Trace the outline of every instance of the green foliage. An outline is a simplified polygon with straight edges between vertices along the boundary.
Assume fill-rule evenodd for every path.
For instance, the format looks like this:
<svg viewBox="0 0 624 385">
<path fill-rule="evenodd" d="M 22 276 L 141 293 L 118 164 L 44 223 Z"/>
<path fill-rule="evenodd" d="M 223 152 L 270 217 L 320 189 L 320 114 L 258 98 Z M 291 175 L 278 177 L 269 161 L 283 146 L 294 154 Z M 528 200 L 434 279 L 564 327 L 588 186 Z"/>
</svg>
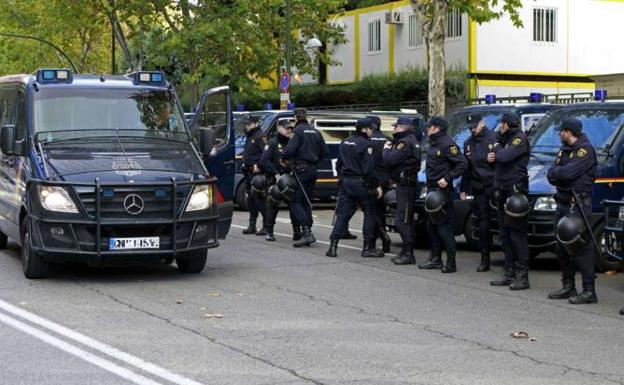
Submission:
<svg viewBox="0 0 624 385">
<path fill-rule="evenodd" d="M 291 99 L 298 106 L 306 107 L 321 106 L 330 106 L 354 104 L 373 104 L 389 108 L 398 108 L 401 102 L 408 101 L 422 101 L 427 99 L 428 78 L 426 73 L 419 69 L 408 69 L 395 74 L 366 76 L 358 82 L 345 85 L 314 85 L 294 86 L 291 90 Z M 235 99 L 237 103 L 243 103 L 248 110 L 261 109 L 265 102 L 271 102 L 276 109 L 279 104 L 279 95 L 277 91 L 267 91 L 253 95 L 245 93 L 236 95 Z M 465 72 L 457 71 L 450 71 L 447 77 L 447 95 L 452 99 L 461 99 L 465 97 L 467 78 Z"/>
</svg>

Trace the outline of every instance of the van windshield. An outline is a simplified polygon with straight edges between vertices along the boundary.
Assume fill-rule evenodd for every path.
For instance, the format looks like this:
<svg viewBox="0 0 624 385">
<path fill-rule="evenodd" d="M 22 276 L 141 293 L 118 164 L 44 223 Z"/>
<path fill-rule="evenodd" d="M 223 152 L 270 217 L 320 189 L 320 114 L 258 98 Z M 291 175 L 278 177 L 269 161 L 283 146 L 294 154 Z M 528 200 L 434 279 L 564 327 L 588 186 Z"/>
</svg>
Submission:
<svg viewBox="0 0 624 385">
<path fill-rule="evenodd" d="M 549 153 L 556 153 L 561 145 L 561 141 L 559 137 L 559 133 L 556 129 L 562 122 L 565 118 L 578 118 L 582 123 L 583 127 L 583 131 L 587 136 L 594 147 L 598 150 L 603 150 L 605 146 L 611 143 L 624 123 L 624 109 L 602 108 L 596 108 L 591 107 L 579 109 L 555 111 L 545 117 L 540 123 L 532 143 L 532 147 L 536 152 Z"/>
<path fill-rule="evenodd" d="M 88 131 L 90 136 L 97 136 L 100 130 L 102 135 L 110 135 L 110 130 L 124 130 L 125 134 L 137 131 L 143 137 L 146 131 L 178 133 L 186 133 L 183 118 L 171 93 L 164 91 L 123 89 L 53 88 L 44 88 L 35 93 L 34 104 L 34 127 L 36 132 L 46 134 L 38 136 L 45 140 L 51 140 L 72 137 L 68 133 L 74 132 L 80 137 L 80 132 Z"/>
</svg>

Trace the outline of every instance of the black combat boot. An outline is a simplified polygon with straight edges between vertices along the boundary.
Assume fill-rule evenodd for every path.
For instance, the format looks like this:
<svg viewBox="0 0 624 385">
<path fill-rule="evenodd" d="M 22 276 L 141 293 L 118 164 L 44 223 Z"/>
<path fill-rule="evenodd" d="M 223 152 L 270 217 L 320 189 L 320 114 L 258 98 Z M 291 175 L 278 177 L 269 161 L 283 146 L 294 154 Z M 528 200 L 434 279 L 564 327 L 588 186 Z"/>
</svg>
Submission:
<svg viewBox="0 0 624 385">
<path fill-rule="evenodd" d="M 434 269 L 442 269 L 443 265 L 441 257 L 441 253 L 439 254 L 435 254 L 432 252 L 428 261 L 424 263 L 418 265 L 419 270 L 420 269 L 427 269 L 425 270 Z"/>
<path fill-rule="evenodd" d="M 549 293 L 548 298 L 551 299 L 568 299 L 572 297 L 576 297 L 578 295 L 577 291 L 575 287 L 575 281 L 573 277 L 571 278 L 562 278 L 562 288 L 556 291 Z"/>
<path fill-rule="evenodd" d="M 476 271 L 479 272 L 486 272 L 490 270 L 490 256 L 489 252 L 482 252 L 481 255 L 481 261 Z"/>
<path fill-rule="evenodd" d="M 447 253 L 447 259 L 446 264 L 441 270 L 442 273 L 454 273 L 457 271 L 456 262 L 456 257 L 455 253 Z"/>
<path fill-rule="evenodd" d="M 242 230 L 242 233 L 247 235 L 250 234 L 255 234 L 257 230 L 256 225 L 256 221 L 254 220 L 250 220 L 249 222 L 249 226 L 245 229 Z"/>
<path fill-rule="evenodd" d="M 577 296 L 569 298 L 568 302 L 571 304 L 589 304 L 598 302 L 595 290 L 595 283 L 591 282 L 593 283 L 587 284 L 583 284 L 583 291 Z"/>
<path fill-rule="evenodd" d="M 514 281 L 514 269 L 512 268 L 505 267 L 503 275 L 504 276 L 500 279 L 491 281 L 490 284 L 492 286 L 507 286 L 511 285 Z"/>
<path fill-rule="evenodd" d="M 325 255 L 328 257 L 336 258 L 337 256 L 337 249 L 339 240 L 337 239 L 330 239 L 330 245 L 328 250 Z"/>
<path fill-rule="evenodd" d="M 347 229 L 341 236 L 340 239 L 345 240 L 352 240 L 357 239 L 357 236 L 353 234 Z"/>
<path fill-rule="evenodd" d="M 271 241 L 271 242 L 276 240 L 273 233 L 274 227 L 273 225 L 268 225 L 266 226 L 265 227 L 266 231 L 265 240 L 267 241 Z"/>
<path fill-rule="evenodd" d="M 412 252 L 411 251 L 400 254 L 398 257 L 393 258 L 392 261 L 395 265 L 406 265 L 415 264 L 416 262 L 415 258 Z"/>
<path fill-rule="evenodd" d="M 624 307 L 620 309 L 619 313 L 620 315 L 624 315 Z"/>
<path fill-rule="evenodd" d="M 301 233 L 301 226 L 297 225 L 292 225 L 293 233 L 293 238 L 292 236 L 293 241 L 297 241 L 301 239 L 302 234 Z"/>
<path fill-rule="evenodd" d="M 385 253 L 381 250 L 375 248 L 375 240 L 373 239 L 364 239 L 363 249 L 361 255 L 364 258 L 383 258 Z"/>
<path fill-rule="evenodd" d="M 510 285 L 509 290 L 526 290 L 530 288 L 529 280 L 528 275 L 528 263 L 526 264 L 517 264 L 515 278 L 514 282 Z"/>
<path fill-rule="evenodd" d="M 379 234 L 380 238 L 382 242 L 382 250 L 385 252 L 389 252 L 391 247 L 391 239 L 387 233 L 384 229 L 380 229 Z"/>
<path fill-rule="evenodd" d="M 301 239 L 293 243 L 293 246 L 296 247 L 308 246 L 315 242 L 316 240 L 312 232 L 311 231 L 311 227 L 309 226 L 302 226 L 302 234 Z"/>
<path fill-rule="evenodd" d="M 256 231 L 255 235 L 258 236 L 266 236 L 267 234 L 267 230 L 266 225 L 263 225 L 263 227 L 257 231 Z"/>
</svg>

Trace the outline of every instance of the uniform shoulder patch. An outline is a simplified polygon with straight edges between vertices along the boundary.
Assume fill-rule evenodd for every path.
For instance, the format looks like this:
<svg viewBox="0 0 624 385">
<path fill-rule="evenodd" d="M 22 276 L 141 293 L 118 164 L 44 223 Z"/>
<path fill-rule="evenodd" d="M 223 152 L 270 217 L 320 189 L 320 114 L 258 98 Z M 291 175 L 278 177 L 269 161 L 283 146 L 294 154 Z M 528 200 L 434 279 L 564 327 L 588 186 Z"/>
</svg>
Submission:
<svg viewBox="0 0 624 385">
<path fill-rule="evenodd" d="M 406 145 L 402 142 L 401 142 L 397 144 L 396 149 L 398 150 L 402 150 L 405 146 Z"/>
<path fill-rule="evenodd" d="M 452 145 L 450 148 L 450 151 L 453 155 L 457 155 L 458 153 L 458 149 L 456 145 Z"/>
<path fill-rule="evenodd" d="M 580 158 L 585 157 L 583 156 L 587 155 L 588 151 L 583 148 L 580 148 L 577 152 L 577 156 Z"/>
<path fill-rule="evenodd" d="M 512 145 L 515 145 L 516 146 L 522 143 L 522 139 L 518 137 L 517 137 L 512 140 Z"/>
<path fill-rule="evenodd" d="M 373 154 L 373 149 L 372 147 L 368 147 L 367 150 L 368 154 L 371 155 Z"/>
<path fill-rule="evenodd" d="M 262 138 L 263 143 L 266 143 L 264 144 L 268 143 L 268 137 L 264 136 Z"/>
<path fill-rule="evenodd" d="M 269 149 L 269 145 L 267 143 L 264 147 L 264 151 L 267 151 Z"/>
</svg>

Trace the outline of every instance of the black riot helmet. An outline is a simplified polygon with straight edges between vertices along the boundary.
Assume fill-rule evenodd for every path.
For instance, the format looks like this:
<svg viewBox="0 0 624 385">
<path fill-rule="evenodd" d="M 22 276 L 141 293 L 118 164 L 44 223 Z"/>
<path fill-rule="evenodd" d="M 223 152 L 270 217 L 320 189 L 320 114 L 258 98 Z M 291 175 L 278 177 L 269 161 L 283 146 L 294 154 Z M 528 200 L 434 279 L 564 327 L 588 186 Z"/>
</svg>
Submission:
<svg viewBox="0 0 624 385">
<path fill-rule="evenodd" d="M 530 211 L 530 205 L 528 200 L 526 196 L 519 193 L 515 193 L 508 197 L 504 205 L 505 219 L 505 224 L 511 227 L 515 227 L 523 225 L 526 218 Z"/>
<path fill-rule="evenodd" d="M 496 189 L 492 194 L 491 199 L 490 197 L 489 203 L 490 207 L 495 210 L 498 210 L 498 202 L 500 198 L 500 193 L 498 189 Z"/>
<path fill-rule="evenodd" d="M 428 193 L 425 199 L 425 210 L 431 222 L 437 225 L 443 223 L 447 216 L 447 211 L 445 210 L 445 206 L 447 202 L 447 197 L 445 193 L 439 190 L 435 190 Z"/>
<path fill-rule="evenodd" d="M 285 200 L 290 201 L 294 198 L 295 192 L 297 191 L 298 185 L 296 180 L 294 176 L 289 174 L 284 174 L 278 179 L 277 184 L 278 189 L 280 193 L 281 193 Z"/>
<path fill-rule="evenodd" d="M 585 246 L 587 242 L 583 237 L 586 227 L 583 221 L 580 217 L 573 215 L 569 216 L 563 217 L 558 221 L 556 228 L 556 235 L 557 239 L 571 256 L 576 256 L 582 254 L 585 249 Z"/>
<path fill-rule="evenodd" d="M 270 186 L 267 193 L 267 203 L 273 207 L 279 207 L 279 206 L 284 199 L 284 197 L 279 190 L 278 186 L 275 184 L 271 186 Z"/>
<path fill-rule="evenodd" d="M 259 197 L 263 197 L 266 195 L 267 181 L 266 176 L 262 174 L 258 174 L 253 177 L 251 181 L 251 192 L 254 196 Z"/>
</svg>

